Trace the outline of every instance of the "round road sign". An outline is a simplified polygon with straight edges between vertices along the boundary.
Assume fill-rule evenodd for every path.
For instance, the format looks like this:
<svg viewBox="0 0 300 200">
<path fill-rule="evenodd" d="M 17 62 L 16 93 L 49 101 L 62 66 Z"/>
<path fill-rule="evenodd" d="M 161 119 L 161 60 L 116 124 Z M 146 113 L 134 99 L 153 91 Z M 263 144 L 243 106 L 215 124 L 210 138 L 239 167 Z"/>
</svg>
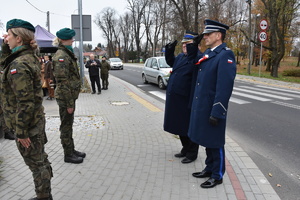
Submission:
<svg viewBox="0 0 300 200">
<path fill-rule="evenodd" d="M 268 27 L 268 22 L 264 19 L 260 21 L 260 29 L 262 30 L 266 30 Z"/>
<path fill-rule="evenodd" d="M 267 39 L 267 33 L 264 31 L 260 31 L 262 32 L 259 32 L 258 38 L 261 42 L 265 42 Z"/>
</svg>

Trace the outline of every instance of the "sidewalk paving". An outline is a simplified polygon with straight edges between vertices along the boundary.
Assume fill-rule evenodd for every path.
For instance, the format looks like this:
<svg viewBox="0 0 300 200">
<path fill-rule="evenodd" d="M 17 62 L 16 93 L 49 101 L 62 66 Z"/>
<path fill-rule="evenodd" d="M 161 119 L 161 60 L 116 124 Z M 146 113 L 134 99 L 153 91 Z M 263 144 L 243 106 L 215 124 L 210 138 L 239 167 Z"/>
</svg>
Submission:
<svg viewBox="0 0 300 200">
<path fill-rule="evenodd" d="M 194 162 L 189 164 L 181 164 L 181 160 L 172 156 L 181 149 L 180 141 L 171 134 L 163 131 L 164 103 L 149 96 L 139 89 L 111 75 L 109 90 L 103 90 L 101 95 L 81 93 L 76 105 L 74 132 L 75 146 L 77 150 L 86 152 L 87 156 L 82 164 L 71 164 L 63 162 L 63 150 L 60 143 L 59 128 L 60 123 L 56 101 L 44 101 L 47 124 L 46 129 L 49 142 L 45 146 L 46 151 L 49 155 L 49 159 L 52 164 L 54 176 L 52 180 L 52 192 L 54 200 L 200 200 L 240 200 L 244 199 L 253 200 L 276 200 L 280 199 L 268 181 L 251 159 L 235 141 L 227 136 L 226 151 L 226 161 L 227 169 L 222 184 L 210 189 L 201 189 L 200 184 L 206 180 L 193 178 L 192 173 L 204 169 L 205 149 L 200 146 L 198 159 Z M 0 169 L 0 199 L 7 200 L 28 199 L 35 196 L 31 173 L 25 164 L 17 149 L 14 141 L 0 139 L 0 158 L 3 162 Z"/>
</svg>

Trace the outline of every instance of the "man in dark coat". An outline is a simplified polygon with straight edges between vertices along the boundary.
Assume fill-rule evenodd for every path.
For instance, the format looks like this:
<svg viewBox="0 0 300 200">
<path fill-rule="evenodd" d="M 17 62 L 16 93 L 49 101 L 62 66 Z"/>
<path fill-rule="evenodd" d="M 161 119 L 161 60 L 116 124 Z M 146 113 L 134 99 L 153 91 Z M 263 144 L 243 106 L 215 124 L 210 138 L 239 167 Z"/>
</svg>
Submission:
<svg viewBox="0 0 300 200">
<path fill-rule="evenodd" d="M 184 158 L 181 162 L 184 163 L 190 163 L 197 159 L 199 145 L 191 141 L 187 135 L 189 125 L 190 115 L 190 104 L 192 96 L 192 83 L 193 75 L 196 71 L 193 63 L 188 61 L 188 57 L 186 48 L 186 44 L 193 42 L 193 38 L 199 34 L 187 31 L 182 41 L 182 47 L 183 53 L 180 53 L 176 58 L 174 55 L 175 48 L 177 41 L 167 44 L 165 48 L 166 50 L 165 54 L 166 62 L 172 67 L 172 71 L 168 82 L 166 94 L 165 112 L 164 123 L 164 130 L 171 133 L 179 136 L 181 142 L 183 147 L 179 153 L 175 154 L 175 157 Z M 193 54 L 197 53 L 197 51 L 190 52 Z"/>
<path fill-rule="evenodd" d="M 95 58 L 94 54 L 92 54 L 91 53 L 90 58 L 86 63 L 85 67 L 88 68 L 89 74 L 90 79 L 92 88 L 92 94 L 94 94 L 96 93 L 95 84 L 96 83 L 98 89 L 98 93 L 96 94 L 101 94 L 101 88 L 99 72 L 101 65 L 100 61 L 96 59 Z"/>
<path fill-rule="evenodd" d="M 205 20 L 205 29 L 203 33 L 203 38 L 206 44 L 209 48 L 205 51 L 203 55 L 196 64 L 199 66 L 192 107 L 190 123 L 188 135 L 193 142 L 206 147 L 206 154 L 207 156 L 205 162 L 206 166 L 204 170 L 200 172 L 193 173 L 193 176 L 199 178 L 209 177 L 208 180 L 201 184 L 201 188 L 211 188 L 222 183 L 224 172 L 225 174 L 225 153 L 224 149 L 225 141 L 225 137 L 226 119 L 229 99 L 232 93 L 236 71 L 235 57 L 233 53 L 226 45 L 223 41 L 225 37 L 226 30 L 230 28 L 226 25 L 212 20 Z M 191 51 L 196 51 L 195 45 L 188 45 L 187 49 L 188 53 Z"/>
</svg>

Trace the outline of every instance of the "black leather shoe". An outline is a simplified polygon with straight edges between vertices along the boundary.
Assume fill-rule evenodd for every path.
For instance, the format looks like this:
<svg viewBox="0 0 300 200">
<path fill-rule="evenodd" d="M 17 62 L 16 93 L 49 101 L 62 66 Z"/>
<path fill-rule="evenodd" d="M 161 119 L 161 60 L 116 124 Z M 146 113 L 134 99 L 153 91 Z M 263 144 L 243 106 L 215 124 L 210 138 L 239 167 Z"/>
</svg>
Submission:
<svg viewBox="0 0 300 200">
<path fill-rule="evenodd" d="M 196 160 L 197 159 L 193 159 L 185 158 L 181 161 L 183 164 L 187 164 L 192 162 Z"/>
<path fill-rule="evenodd" d="M 4 138 L 7 139 L 11 140 L 15 140 L 15 135 L 11 132 L 7 132 L 4 134 Z"/>
<path fill-rule="evenodd" d="M 85 158 L 86 157 L 86 153 L 82 152 L 81 152 L 74 150 L 74 154 L 79 157 Z"/>
<path fill-rule="evenodd" d="M 101 94 L 101 92 L 100 90 L 97 94 L 99 94 L 97 95 Z"/>
<path fill-rule="evenodd" d="M 181 158 L 187 156 L 185 154 L 180 153 L 173 155 L 178 158 Z"/>
<path fill-rule="evenodd" d="M 90 93 L 93 94 L 95 94 L 95 92 Z"/>
<path fill-rule="evenodd" d="M 210 172 L 208 172 L 204 170 L 200 172 L 196 172 L 192 174 L 194 177 L 199 178 L 211 177 L 212 173 Z"/>
<path fill-rule="evenodd" d="M 68 163 L 71 163 L 78 164 L 83 162 L 83 158 L 81 157 L 76 156 L 78 155 L 73 154 L 71 155 L 67 155 L 64 157 L 64 161 Z"/>
<path fill-rule="evenodd" d="M 212 188 L 219 184 L 222 184 L 223 182 L 223 180 L 222 179 L 218 180 L 217 180 L 213 178 L 210 178 L 199 186 L 203 187 L 201 188 Z"/>
</svg>

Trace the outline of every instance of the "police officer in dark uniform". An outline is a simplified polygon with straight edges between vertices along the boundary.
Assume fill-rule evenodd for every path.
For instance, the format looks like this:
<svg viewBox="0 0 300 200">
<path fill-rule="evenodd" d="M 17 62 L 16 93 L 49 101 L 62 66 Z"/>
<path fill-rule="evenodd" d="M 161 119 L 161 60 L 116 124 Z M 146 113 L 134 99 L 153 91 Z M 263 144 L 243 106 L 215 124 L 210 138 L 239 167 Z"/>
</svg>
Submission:
<svg viewBox="0 0 300 200">
<path fill-rule="evenodd" d="M 206 147 L 206 158 L 205 162 L 206 166 L 203 171 L 193 173 L 193 176 L 199 178 L 209 177 L 209 179 L 200 185 L 203 188 L 211 188 L 223 183 L 223 176 L 225 172 L 225 153 L 224 149 L 225 141 L 225 137 L 226 119 L 229 101 L 233 88 L 236 71 L 235 57 L 232 51 L 223 43 L 228 26 L 219 22 L 207 19 L 205 22 L 205 29 L 203 33 L 203 38 L 208 49 L 204 52 L 203 56 L 199 57 L 196 63 L 199 66 L 194 95 L 192 106 L 190 125 L 188 135 L 191 139 L 191 140 L 200 145 Z M 196 51 L 194 45 L 188 45 L 188 53 L 191 51 Z"/>
<path fill-rule="evenodd" d="M 196 160 L 198 155 L 198 151 L 199 145 L 191 141 L 187 135 L 189 125 L 190 117 L 190 111 L 191 106 L 190 104 L 193 92 L 193 88 L 194 84 L 192 84 L 193 75 L 196 71 L 195 70 L 194 63 L 188 60 L 188 56 L 186 48 L 187 43 L 193 42 L 193 38 L 197 37 L 199 35 L 190 31 L 186 31 L 182 41 L 182 47 L 183 53 L 181 53 L 175 57 L 174 55 L 175 47 L 178 41 L 175 41 L 166 45 L 165 50 L 166 50 L 165 55 L 166 62 L 172 67 L 172 71 L 168 81 L 167 89 L 166 94 L 165 113 L 164 120 L 164 130 L 173 134 L 179 135 L 180 140 L 183 146 L 180 153 L 175 154 L 175 157 L 180 158 L 184 158 L 181 162 L 185 164 L 190 163 Z M 191 54 L 197 53 L 197 51 L 192 51 Z"/>
<path fill-rule="evenodd" d="M 55 38 L 53 44 L 57 46 L 58 44 L 58 49 L 53 58 L 54 75 L 56 82 L 55 97 L 57 102 L 59 106 L 59 112 L 61 121 L 60 130 L 61 134 L 60 136 L 62 145 L 64 149 L 64 161 L 70 163 L 82 163 L 86 155 L 85 153 L 75 150 L 74 140 L 72 136 L 73 134 L 73 128 L 72 128 L 74 120 L 75 102 L 79 95 L 81 88 L 81 84 L 78 65 L 77 64 L 77 59 L 74 54 L 72 46 L 73 40 L 74 35 L 75 37 L 75 31 L 71 29 L 67 28 L 63 28 L 56 33 L 57 38 Z"/>
</svg>

